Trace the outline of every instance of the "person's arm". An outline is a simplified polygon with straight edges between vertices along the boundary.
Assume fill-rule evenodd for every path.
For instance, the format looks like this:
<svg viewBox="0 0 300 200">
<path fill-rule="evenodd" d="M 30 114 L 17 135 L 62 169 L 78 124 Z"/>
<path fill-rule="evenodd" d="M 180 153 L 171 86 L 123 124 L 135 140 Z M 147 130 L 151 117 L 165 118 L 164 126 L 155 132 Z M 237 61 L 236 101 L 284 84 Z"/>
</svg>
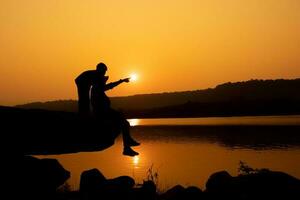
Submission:
<svg viewBox="0 0 300 200">
<path fill-rule="evenodd" d="M 108 90 L 112 89 L 120 84 L 124 82 L 129 82 L 129 79 L 131 78 L 124 78 L 126 79 L 121 79 L 118 81 L 109 83 L 105 85 L 104 89 L 105 91 Z"/>
</svg>

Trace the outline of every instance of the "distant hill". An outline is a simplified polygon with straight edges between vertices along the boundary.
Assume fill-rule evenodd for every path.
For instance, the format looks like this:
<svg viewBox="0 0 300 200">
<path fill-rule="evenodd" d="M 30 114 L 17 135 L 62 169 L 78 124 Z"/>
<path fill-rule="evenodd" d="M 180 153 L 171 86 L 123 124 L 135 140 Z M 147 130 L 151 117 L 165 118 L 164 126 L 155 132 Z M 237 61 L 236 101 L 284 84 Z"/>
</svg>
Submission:
<svg viewBox="0 0 300 200">
<path fill-rule="evenodd" d="M 75 100 L 58 100 L 56 101 L 38 102 L 34 102 L 26 104 L 21 105 L 17 105 L 15 106 L 19 108 L 32 109 L 39 109 L 57 111 L 76 112 L 77 112 L 77 101 Z"/>
<path fill-rule="evenodd" d="M 287 80 L 282 79 L 272 80 L 252 80 L 232 83 L 230 82 L 219 85 L 213 88 L 192 91 L 174 92 L 150 94 L 145 94 L 123 97 L 111 97 L 113 107 L 123 111 L 129 117 L 186 117 L 209 116 L 225 116 L 248 115 L 300 114 L 300 77 L 299 79 Z M 39 102 L 16 106 L 22 108 L 36 108 L 50 110 L 66 111 L 77 112 L 77 101 L 73 100 L 59 100 L 61 101 Z"/>
</svg>

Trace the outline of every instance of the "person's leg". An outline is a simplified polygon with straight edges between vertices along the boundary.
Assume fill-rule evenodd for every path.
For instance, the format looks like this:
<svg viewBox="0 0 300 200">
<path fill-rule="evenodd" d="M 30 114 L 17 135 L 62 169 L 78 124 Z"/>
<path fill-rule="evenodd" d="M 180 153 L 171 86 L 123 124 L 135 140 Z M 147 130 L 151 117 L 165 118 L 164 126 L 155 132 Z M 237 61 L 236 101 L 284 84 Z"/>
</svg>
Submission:
<svg viewBox="0 0 300 200">
<path fill-rule="evenodd" d="M 121 129 L 123 140 L 123 147 L 124 145 L 123 153 L 124 155 L 133 156 L 138 155 L 138 153 L 134 151 L 131 147 L 132 146 L 137 146 L 141 144 L 137 142 L 131 137 L 130 132 L 130 124 L 122 114 L 114 110 L 111 110 L 112 118 L 117 122 Z"/>
<path fill-rule="evenodd" d="M 124 118 L 122 119 L 121 117 L 120 122 L 121 120 L 121 126 L 123 134 L 123 143 L 129 146 L 137 146 L 141 144 L 139 143 L 132 138 L 130 134 L 130 125 L 128 121 Z"/>
</svg>

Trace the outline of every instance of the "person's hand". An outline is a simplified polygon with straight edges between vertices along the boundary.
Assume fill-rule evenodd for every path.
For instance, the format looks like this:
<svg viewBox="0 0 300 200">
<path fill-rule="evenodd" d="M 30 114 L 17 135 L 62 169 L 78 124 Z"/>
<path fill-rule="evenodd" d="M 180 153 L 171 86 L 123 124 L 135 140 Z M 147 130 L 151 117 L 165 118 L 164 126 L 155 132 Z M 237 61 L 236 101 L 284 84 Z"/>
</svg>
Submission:
<svg viewBox="0 0 300 200">
<path fill-rule="evenodd" d="M 130 80 L 130 78 L 126 78 L 121 81 L 128 83 Z"/>
</svg>

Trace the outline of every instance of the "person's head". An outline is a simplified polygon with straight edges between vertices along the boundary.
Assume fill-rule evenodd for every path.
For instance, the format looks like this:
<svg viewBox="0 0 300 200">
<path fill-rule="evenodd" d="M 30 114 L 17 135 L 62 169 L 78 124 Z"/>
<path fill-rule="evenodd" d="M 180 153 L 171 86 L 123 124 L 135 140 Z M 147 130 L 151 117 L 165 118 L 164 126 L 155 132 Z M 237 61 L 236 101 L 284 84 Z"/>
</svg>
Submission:
<svg viewBox="0 0 300 200">
<path fill-rule="evenodd" d="M 96 71 L 104 75 L 105 74 L 107 70 L 107 66 L 103 63 L 102 62 L 98 64 L 97 63 L 96 70 Z"/>
</svg>

